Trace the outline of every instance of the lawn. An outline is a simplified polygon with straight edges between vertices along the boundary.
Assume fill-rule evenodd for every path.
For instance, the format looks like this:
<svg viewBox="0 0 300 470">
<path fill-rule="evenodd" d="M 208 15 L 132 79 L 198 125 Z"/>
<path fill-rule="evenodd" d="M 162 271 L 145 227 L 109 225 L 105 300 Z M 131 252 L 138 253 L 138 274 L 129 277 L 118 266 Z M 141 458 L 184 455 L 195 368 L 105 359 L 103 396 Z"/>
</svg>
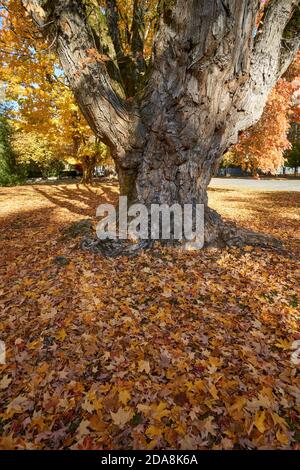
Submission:
<svg viewBox="0 0 300 470">
<path fill-rule="evenodd" d="M 284 241 L 286 252 L 249 247 L 242 249 L 212 249 L 194 253 L 157 248 L 134 258 L 106 259 L 78 249 L 79 239 L 68 236 L 61 231 L 73 222 L 95 216 L 96 208 L 101 202 L 116 202 L 118 195 L 117 183 L 107 180 L 92 187 L 73 184 L 24 186 L 0 189 L 0 237 L 1 251 L 0 280 L 0 339 L 6 343 L 6 365 L 0 366 L 0 449 L 180 449 L 300 449 L 300 384 L 298 359 L 293 347 L 300 338 L 299 320 L 300 290 L 300 193 L 260 192 L 215 189 L 210 191 L 210 204 L 225 217 L 245 227 L 272 234 Z M 67 258 L 68 264 L 57 263 L 57 257 Z"/>
</svg>

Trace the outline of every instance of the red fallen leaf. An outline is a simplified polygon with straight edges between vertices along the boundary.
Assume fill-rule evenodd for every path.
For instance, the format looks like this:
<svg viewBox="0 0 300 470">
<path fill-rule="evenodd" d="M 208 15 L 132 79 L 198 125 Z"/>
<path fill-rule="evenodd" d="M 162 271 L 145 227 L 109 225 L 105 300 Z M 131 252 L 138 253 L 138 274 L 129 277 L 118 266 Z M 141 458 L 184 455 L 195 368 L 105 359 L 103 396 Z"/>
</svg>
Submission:
<svg viewBox="0 0 300 470">
<path fill-rule="evenodd" d="M 94 439 L 88 436 L 86 436 L 81 443 L 77 445 L 78 450 L 100 450 L 102 449 L 100 445 L 94 442 Z"/>
<path fill-rule="evenodd" d="M 193 367 L 194 372 L 198 375 L 202 375 L 203 373 L 206 369 L 204 366 L 198 366 L 194 368 Z"/>
</svg>

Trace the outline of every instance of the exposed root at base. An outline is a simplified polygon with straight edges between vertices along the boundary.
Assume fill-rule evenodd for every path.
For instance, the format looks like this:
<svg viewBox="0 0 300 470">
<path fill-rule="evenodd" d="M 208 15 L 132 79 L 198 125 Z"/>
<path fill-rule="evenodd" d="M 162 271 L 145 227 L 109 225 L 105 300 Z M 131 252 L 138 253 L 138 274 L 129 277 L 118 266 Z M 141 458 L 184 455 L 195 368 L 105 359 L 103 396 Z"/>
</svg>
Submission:
<svg viewBox="0 0 300 470">
<path fill-rule="evenodd" d="M 281 241 L 270 235 L 255 232 L 241 228 L 237 227 L 232 224 L 224 224 L 220 235 L 220 237 L 225 246 L 231 247 L 235 246 L 241 248 L 247 246 L 260 247 L 262 248 L 278 250 L 284 252 L 283 245 Z"/>
<path fill-rule="evenodd" d="M 241 248 L 246 246 L 250 246 L 280 250 L 284 251 L 282 242 L 274 237 L 270 235 L 259 233 L 239 227 L 235 224 L 231 222 L 225 222 L 217 212 L 207 207 L 205 214 L 205 245 L 208 246 L 231 247 L 235 246 Z"/>
<path fill-rule="evenodd" d="M 277 239 L 271 236 L 249 231 L 226 224 L 220 232 L 219 237 L 210 242 L 205 244 L 203 248 L 210 247 L 224 248 L 227 247 L 234 247 L 242 248 L 246 246 L 251 246 L 274 250 L 283 254 L 285 253 L 282 243 Z M 155 242 L 151 240 L 143 240 L 138 243 L 122 240 L 107 240 L 91 239 L 86 237 L 81 241 L 80 246 L 83 250 L 111 258 L 115 258 L 123 256 L 128 257 L 132 257 L 138 255 L 141 251 L 150 249 L 154 247 Z M 171 242 L 167 244 L 165 240 L 160 243 L 165 246 L 170 246 L 185 250 L 185 245 L 181 242 Z"/>
<path fill-rule="evenodd" d="M 220 215 L 215 211 L 206 207 L 205 216 L 205 231 L 204 236 L 205 242 L 204 247 L 215 247 L 219 248 L 232 247 L 242 248 L 246 246 L 258 247 L 273 250 L 285 254 L 282 242 L 273 236 L 259 233 L 238 227 L 234 223 L 224 222 Z M 150 249 L 154 247 L 155 241 L 151 240 L 142 240 L 135 243 L 129 240 L 102 240 L 85 236 L 79 245 L 83 250 L 92 252 L 107 257 L 115 258 L 122 256 L 131 257 L 137 255 L 140 251 Z M 190 242 L 170 241 L 162 240 L 157 242 L 164 246 L 170 246 L 185 250 L 188 244 L 190 248 Z"/>
<path fill-rule="evenodd" d="M 80 246 L 83 250 L 92 252 L 96 254 L 100 254 L 106 257 L 117 258 L 115 257 L 124 256 L 131 257 L 137 255 L 140 251 L 152 248 L 154 243 L 152 240 L 142 240 L 138 243 L 134 243 L 126 240 L 101 240 L 97 238 L 95 240 L 85 237 L 81 242 Z"/>
</svg>

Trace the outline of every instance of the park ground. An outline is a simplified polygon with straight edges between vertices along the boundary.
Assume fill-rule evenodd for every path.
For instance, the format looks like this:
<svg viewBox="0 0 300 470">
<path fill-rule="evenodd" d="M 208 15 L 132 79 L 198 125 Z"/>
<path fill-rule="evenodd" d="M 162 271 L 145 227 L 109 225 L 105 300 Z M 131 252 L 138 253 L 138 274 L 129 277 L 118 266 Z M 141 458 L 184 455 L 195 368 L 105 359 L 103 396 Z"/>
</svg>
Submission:
<svg viewBox="0 0 300 470">
<path fill-rule="evenodd" d="M 300 385 L 298 357 L 293 347 L 300 338 L 299 319 L 300 291 L 300 192 L 254 190 L 250 188 L 214 187 L 209 191 L 210 204 L 226 218 L 242 226 L 279 237 L 285 244 L 285 252 L 249 247 L 242 249 L 213 249 L 190 253 L 158 248 L 134 258 L 106 259 L 78 249 L 79 239 L 62 230 L 74 222 L 91 217 L 95 221 L 96 207 L 103 202 L 115 202 L 119 196 L 116 182 L 106 180 L 91 187 L 68 183 L 0 188 L 0 339 L 6 343 L 6 365 L 0 366 L 0 449 L 300 449 Z"/>
</svg>

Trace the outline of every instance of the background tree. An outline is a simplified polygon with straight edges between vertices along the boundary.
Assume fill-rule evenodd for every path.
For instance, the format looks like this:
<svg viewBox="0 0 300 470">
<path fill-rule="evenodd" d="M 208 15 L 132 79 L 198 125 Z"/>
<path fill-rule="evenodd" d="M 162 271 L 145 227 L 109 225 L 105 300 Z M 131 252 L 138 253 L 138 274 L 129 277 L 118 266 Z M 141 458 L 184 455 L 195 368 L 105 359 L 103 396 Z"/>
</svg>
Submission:
<svg viewBox="0 0 300 470">
<path fill-rule="evenodd" d="M 94 140 L 95 139 L 91 139 L 87 142 L 82 142 L 78 151 L 78 157 L 82 164 L 83 171 L 83 175 L 82 182 L 86 184 L 92 182 L 94 170 L 96 166 L 100 166 L 108 163 L 112 163 L 109 153 L 108 147 L 102 143 Z"/>
<path fill-rule="evenodd" d="M 290 126 L 290 115 L 292 107 L 292 93 L 293 89 L 292 85 L 284 80 L 280 80 L 271 94 L 263 113 L 262 117 L 256 125 L 243 133 L 240 137 L 239 143 L 231 150 L 231 160 L 234 165 L 239 166 L 244 170 L 249 171 L 254 175 L 260 170 L 266 173 L 271 173 L 275 174 L 278 169 L 284 165 L 284 155 L 286 150 L 290 149 L 291 145 L 288 139 L 288 133 Z"/>
<path fill-rule="evenodd" d="M 237 166 L 256 174 L 259 169 L 267 173 L 271 173 L 275 174 L 278 169 L 284 165 L 286 152 L 291 148 L 289 133 L 291 122 L 296 122 L 299 118 L 299 102 L 298 98 L 300 90 L 300 56 L 298 53 L 295 59 L 285 74 L 284 79 L 280 79 L 273 91 L 271 93 L 263 113 L 262 117 L 256 125 L 241 134 L 238 144 L 226 156 L 225 160 L 226 164 Z"/>
<path fill-rule="evenodd" d="M 286 165 L 291 168 L 294 168 L 295 175 L 297 174 L 298 168 L 299 166 L 300 168 L 300 125 L 296 122 L 291 123 L 291 128 L 289 134 L 289 139 L 291 143 L 292 147 L 286 154 Z"/>
<path fill-rule="evenodd" d="M 141 0 L 133 3 L 129 48 L 124 47 L 124 31 L 119 20 L 121 2 L 108 1 L 97 4 L 93 1 L 57 0 L 50 2 L 39 0 L 23 0 L 23 5 L 49 43 L 57 52 L 66 76 L 80 108 L 97 137 L 109 146 L 118 170 L 121 192 L 128 195 L 131 201 L 137 200 L 146 204 L 157 203 L 204 203 L 206 207 L 205 241 L 210 242 L 219 237 L 229 237 L 219 216 L 207 207 L 207 187 L 215 168 L 225 151 L 237 141 L 239 133 L 252 126 L 260 117 L 269 94 L 279 78 L 285 73 L 299 48 L 299 0 L 274 0 L 262 3 L 256 0 L 222 0 L 189 2 L 178 0 L 154 2 L 154 38 L 151 56 L 145 57 L 146 43 L 145 35 L 150 19 L 134 13 L 144 11 L 145 3 Z M 138 31 L 139 50 L 137 59 L 133 31 Z M 130 74 L 131 91 L 125 81 Z"/>
<path fill-rule="evenodd" d="M 62 166 L 58 164 L 58 158 L 62 160 L 69 157 L 80 158 L 77 154 L 79 147 L 94 135 L 86 122 L 74 100 L 73 96 L 55 53 L 51 51 L 38 31 L 30 22 L 29 18 L 24 15 L 24 10 L 20 1 L 14 0 L 5 0 L 0 3 L 0 15 L 2 20 L 0 46 L 0 80 L 5 84 L 6 100 L 12 104 L 9 114 L 12 123 L 16 131 L 16 150 L 21 152 L 16 162 L 28 166 L 33 165 L 37 171 L 41 171 L 45 175 Z M 34 153 L 30 160 L 27 150 L 21 148 L 22 138 Z M 52 161 L 51 166 L 49 159 L 51 155 Z M 32 141 L 37 138 L 36 144 Z"/>
<path fill-rule="evenodd" d="M 0 184 L 4 186 L 17 183 L 19 179 L 16 171 L 15 156 L 12 146 L 12 130 L 5 116 L 0 115 Z"/>
<path fill-rule="evenodd" d="M 16 157 L 16 164 L 21 168 L 23 168 L 24 173 L 28 176 L 39 176 L 40 174 L 45 178 L 52 176 L 57 176 L 64 167 L 62 160 L 55 152 L 55 150 L 49 141 L 44 136 L 38 135 L 33 132 L 27 133 L 19 133 L 15 133 L 12 143 Z"/>
</svg>

